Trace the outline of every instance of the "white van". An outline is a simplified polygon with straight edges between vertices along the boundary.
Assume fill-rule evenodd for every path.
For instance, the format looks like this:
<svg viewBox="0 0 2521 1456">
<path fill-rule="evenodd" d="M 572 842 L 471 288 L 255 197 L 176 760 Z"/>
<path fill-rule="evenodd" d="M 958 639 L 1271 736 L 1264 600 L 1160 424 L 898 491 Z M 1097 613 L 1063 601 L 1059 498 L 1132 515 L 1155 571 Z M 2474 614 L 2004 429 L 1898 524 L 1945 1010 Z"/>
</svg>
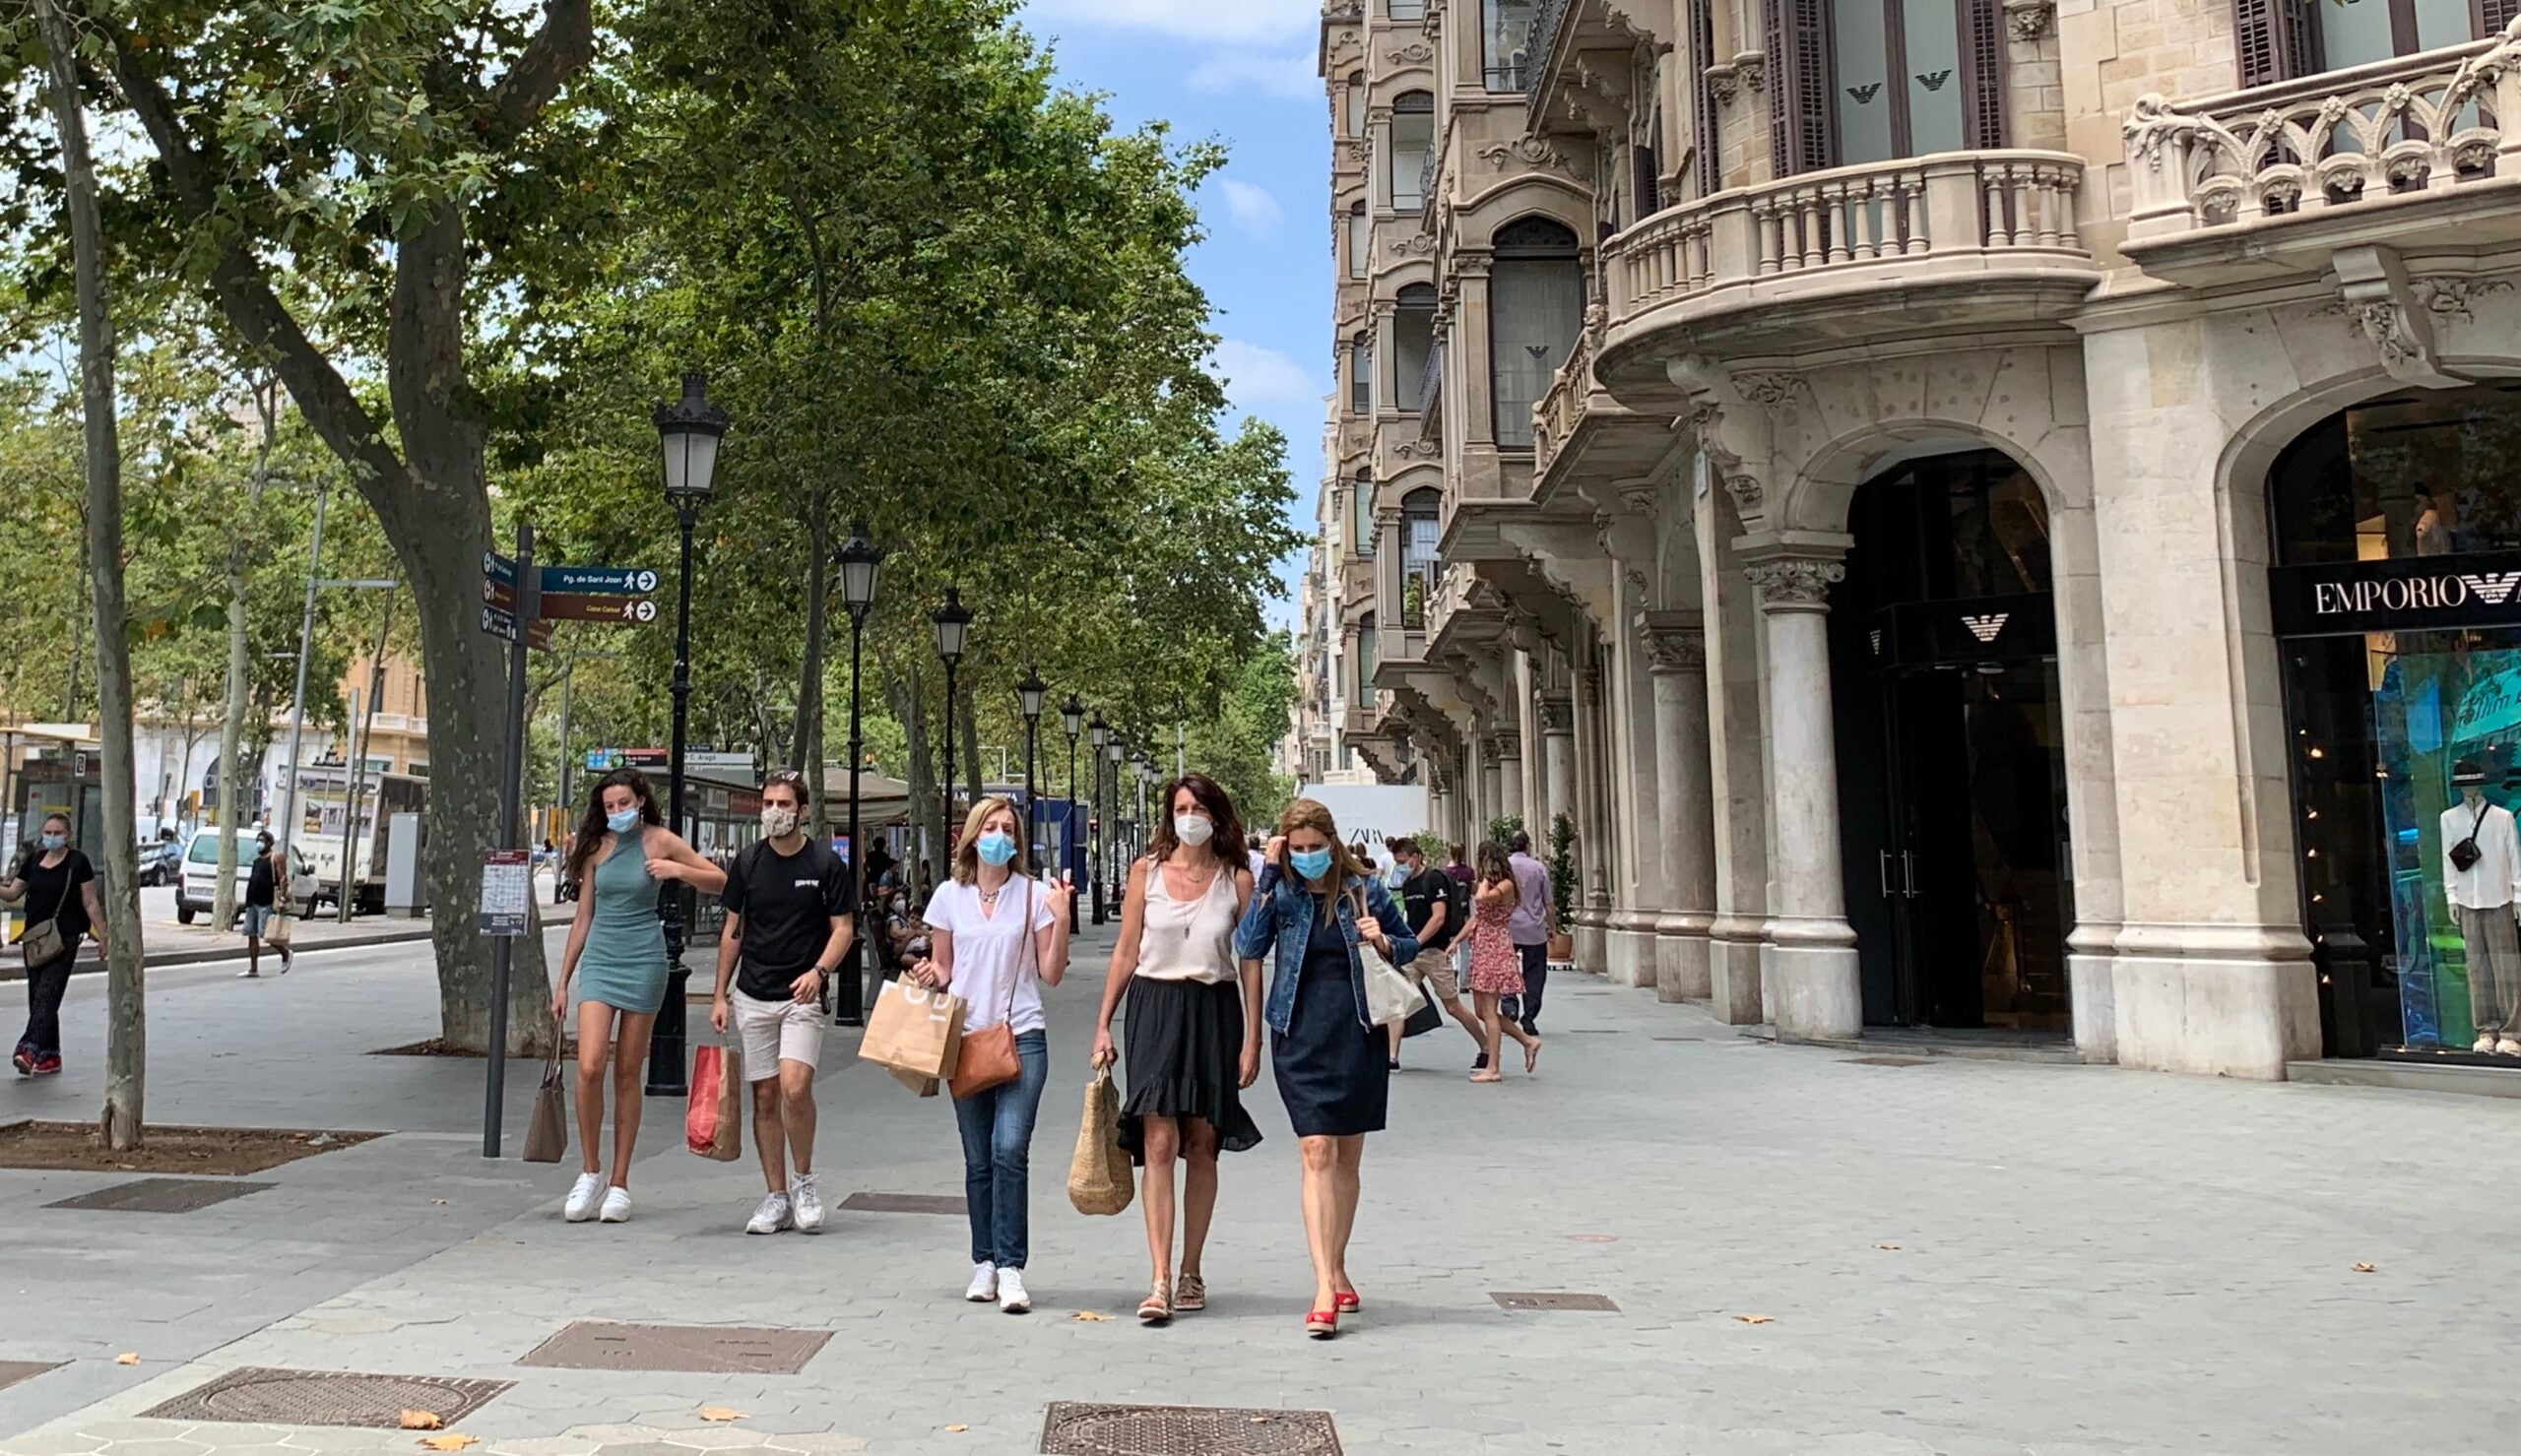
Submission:
<svg viewBox="0 0 2521 1456">
<path fill-rule="evenodd" d="M 219 850 L 219 830 L 207 828 L 197 831 L 185 849 L 180 875 L 176 883 L 175 904 L 178 922 L 188 925 L 211 913 L 215 903 Z M 302 918 L 313 916 L 318 882 L 306 855 L 292 849 L 290 898 L 292 910 Z M 261 829 L 248 828 L 232 832 L 236 840 L 235 904 L 242 907 Z"/>
</svg>

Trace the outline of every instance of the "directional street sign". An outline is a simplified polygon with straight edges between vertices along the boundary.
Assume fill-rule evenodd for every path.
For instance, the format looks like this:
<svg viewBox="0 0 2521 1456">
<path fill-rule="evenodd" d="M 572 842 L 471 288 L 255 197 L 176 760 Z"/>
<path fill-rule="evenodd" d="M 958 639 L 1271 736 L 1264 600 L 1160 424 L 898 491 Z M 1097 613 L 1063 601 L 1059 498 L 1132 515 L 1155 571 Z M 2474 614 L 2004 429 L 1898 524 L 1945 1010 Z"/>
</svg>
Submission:
<svg viewBox="0 0 2521 1456">
<path fill-rule="evenodd" d="M 519 625 L 514 613 L 501 606 L 485 604 L 481 608 L 480 626 L 483 631 L 513 644 L 518 639 Z M 549 648 L 551 630 L 549 620 L 532 623 L 527 635 L 528 645 L 537 648 Z"/>
<path fill-rule="evenodd" d="M 540 590 L 546 594 L 584 594 L 621 596 L 643 596 L 657 592 L 662 580 L 654 569 L 605 566 L 569 566 L 548 565 L 538 568 Z M 485 584 L 495 583 L 512 596 L 516 585 L 516 566 L 513 559 L 493 552 L 484 552 Z"/>
<path fill-rule="evenodd" d="M 546 590 L 540 601 L 541 616 L 546 620 L 570 620 L 623 624 L 645 624 L 657 620 L 658 608 L 654 599 L 643 596 L 628 597 L 583 593 L 564 593 Z"/>
</svg>

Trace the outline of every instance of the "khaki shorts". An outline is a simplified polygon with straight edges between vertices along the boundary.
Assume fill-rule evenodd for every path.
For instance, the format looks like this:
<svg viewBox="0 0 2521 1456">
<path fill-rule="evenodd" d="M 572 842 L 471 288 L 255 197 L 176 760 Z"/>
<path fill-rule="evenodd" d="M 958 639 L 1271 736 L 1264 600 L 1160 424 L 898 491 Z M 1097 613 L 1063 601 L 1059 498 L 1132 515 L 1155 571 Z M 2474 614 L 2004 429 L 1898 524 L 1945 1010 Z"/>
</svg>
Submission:
<svg viewBox="0 0 2521 1456">
<path fill-rule="evenodd" d="M 816 1067 L 825 1030 L 820 1011 L 814 1002 L 757 1000 L 731 986 L 731 1030 L 740 1036 L 746 1081 L 757 1082 L 777 1077 L 782 1060 Z"/>
<path fill-rule="evenodd" d="M 1460 995 L 1459 981 L 1452 962 L 1453 950 L 1449 948 L 1441 951 L 1421 954 L 1408 969 L 1416 981 L 1440 1003 L 1458 1000 Z"/>
</svg>

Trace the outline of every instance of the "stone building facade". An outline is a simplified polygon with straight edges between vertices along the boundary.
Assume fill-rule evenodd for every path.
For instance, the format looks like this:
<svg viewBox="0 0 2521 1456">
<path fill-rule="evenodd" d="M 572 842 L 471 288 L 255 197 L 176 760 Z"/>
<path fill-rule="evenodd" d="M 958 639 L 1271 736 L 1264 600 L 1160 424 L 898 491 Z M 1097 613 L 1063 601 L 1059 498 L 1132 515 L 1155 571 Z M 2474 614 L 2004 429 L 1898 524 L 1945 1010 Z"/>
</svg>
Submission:
<svg viewBox="0 0 2521 1456">
<path fill-rule="evenodd" d="M 1338 391 L 1320 571 L 1337 588 L 1323 638 L 1343 665 L 1341 734 L 1382 777 L 1423 782 L 1453 839 L 1476 840 L 1500 814 L 1575 829 L 1577 956 L 1616 981 L 1811 1041 L 1895 1025 L 2070 1043 L 2086 1060 L 2269 1079 L 2322 1058 L 2409 1057 L 2521 1070 L 2513 885 L 2450 862 L 2521 785 L 2521 26 L 2502 0 L 1332 0 L 1320 46 L 1331 121 Z"/>
</svg>

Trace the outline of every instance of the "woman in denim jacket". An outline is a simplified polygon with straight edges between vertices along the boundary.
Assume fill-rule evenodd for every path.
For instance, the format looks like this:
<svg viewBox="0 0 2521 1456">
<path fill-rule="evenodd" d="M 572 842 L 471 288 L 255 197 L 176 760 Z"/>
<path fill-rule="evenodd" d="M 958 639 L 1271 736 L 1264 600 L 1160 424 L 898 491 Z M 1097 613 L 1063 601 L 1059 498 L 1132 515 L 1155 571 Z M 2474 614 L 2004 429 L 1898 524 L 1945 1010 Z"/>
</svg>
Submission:
<svg viewBox="0 0 2521 1456">
<path fill-rule="evenodd" d="M 1303 1158 L 1303 1208 L 1318 1290 L 1304 1328 L 1313 1339 L 1335 1336 L 1339 1313 L 1357 1311 L 1361 1303 L 1344 1262 L 1358 1205 L 1364 1134 L 1385 1128 L 1389 1074 L 1385 1034 L 1371 1022 L 1357 944 L 1363 940 L 1397 967 L 1413 960 L 1419 947 L 1403 913 L 1341 843 L 1332 814 L 1322 802 L 1300 798 L 1288 804 L 1234 940 L 1238 957 L 1271 960 L 1272 976 L 1264 1012 L 1272 1037 L 1273 1073 Z"/>
</svg>

